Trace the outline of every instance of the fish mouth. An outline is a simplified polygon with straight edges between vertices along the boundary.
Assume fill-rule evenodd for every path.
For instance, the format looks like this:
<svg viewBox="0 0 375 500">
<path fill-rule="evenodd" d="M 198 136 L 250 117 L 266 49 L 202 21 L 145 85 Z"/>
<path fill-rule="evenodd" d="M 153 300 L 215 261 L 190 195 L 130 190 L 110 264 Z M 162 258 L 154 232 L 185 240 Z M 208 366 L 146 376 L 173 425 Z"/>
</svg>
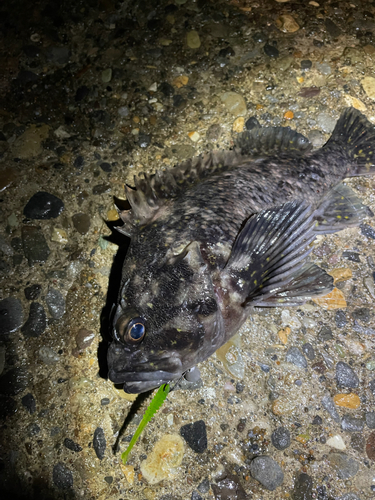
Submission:
<svg viewBox="0 0 375 500">
<path fill-rule="evenodd" d="M 183 372 L 182 363 L 178 352 L 160 353 L 154 356 L 133 356 L 119 345 L 111 344 L 108 353 L 108 361 L 109 369 L 108 378 L 115 384 L 123 384 L 124 391 L 131 394 L 137 394 L 151 390 L 181 377 Z"/>
</svg>

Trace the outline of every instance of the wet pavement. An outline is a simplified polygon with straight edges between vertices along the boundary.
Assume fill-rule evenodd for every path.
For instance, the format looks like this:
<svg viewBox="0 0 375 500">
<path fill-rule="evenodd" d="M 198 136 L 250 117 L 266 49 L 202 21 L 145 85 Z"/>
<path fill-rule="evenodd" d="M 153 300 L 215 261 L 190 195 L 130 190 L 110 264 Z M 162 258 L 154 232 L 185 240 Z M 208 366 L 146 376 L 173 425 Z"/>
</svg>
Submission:
<svg viewBox="0 0 375 500">
<path fill-rule="evenodd" d="M 368 220 L 359 227 L 319 239 L 312 258 L 336 278 L 334 294 L 296 309 L 257 311 L 228 346 L 201 365 L 202 381 L 170 393 L 160 412 L 147 427 L 124 468 L 115 444 L 124 452 L 151 397 L 131 402 L 106 379 L 105 353 L 109 311 L 119 286 L 119 268 L 126 252 L 126 241 L 110 231 L 117 219 L 112 196 L 124 198 L 123 183 L 131 183 L 136 173 L 164 168 L 207 150 L 232 147 L 236 134 L 259 123 L 263 126 L 288 125 L 306 135 L 317 148 L 327 140 L 343 108 L 354 105 L 375 124 L 375 2 L 202 1 L 182 0 L 136 2 L 104 0 L 27 2 L 11 0 L 0 5 L 1 72 L 0 143 L 0 272 L 0 414 L 1 418 L 0 485 L 1 498 L 145 500 L 226 499 L 363 500 L 375 498 L 375 261 L 375 179 L 364 176 L 347 182 L 370 208 Z M 128 425 L 119 435 L 126 417 Z"/>
</svg>

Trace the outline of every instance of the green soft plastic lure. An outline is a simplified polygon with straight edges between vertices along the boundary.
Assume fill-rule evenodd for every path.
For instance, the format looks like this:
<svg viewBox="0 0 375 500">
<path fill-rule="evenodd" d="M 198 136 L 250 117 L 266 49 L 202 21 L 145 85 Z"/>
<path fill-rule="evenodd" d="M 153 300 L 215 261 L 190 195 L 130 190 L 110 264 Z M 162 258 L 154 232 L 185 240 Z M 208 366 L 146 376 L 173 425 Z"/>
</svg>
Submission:
<svg viewBox="0 0 375 500">
<path fill-rule="evenodd" d="M 140 436 L 145 427 L 162 405 L 166 398 L 169 392 L 170 388 L 170 384 L 165 384 L 160 386 L 158 390 L 153 397 L 137 429 L 130 442 L 128 447 L 124 453 L 122 453 L 121 458 L 124 465 L 126 465 L 127 460 L 130 453 L 134 445 Z"/>
</svg>

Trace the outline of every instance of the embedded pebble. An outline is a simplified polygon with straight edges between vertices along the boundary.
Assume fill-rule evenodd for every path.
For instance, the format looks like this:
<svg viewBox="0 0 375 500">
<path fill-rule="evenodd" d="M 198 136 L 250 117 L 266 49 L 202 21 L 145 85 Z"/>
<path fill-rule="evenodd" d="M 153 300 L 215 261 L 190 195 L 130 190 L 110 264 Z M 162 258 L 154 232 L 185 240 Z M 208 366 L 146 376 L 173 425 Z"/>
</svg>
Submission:
<svg viewBox="0 0 375 500">
<path fill-rule="evenodd" d="M 345 251 L 342 253 L 342 257 L 347 259 L 353 262 L 357 262 L 357 263 L 361 262 L 360 257 L 358 252 L 350 251 Z"/>
<path fill-rule="evenodd" d="M 180 433 L 183 438 L 192 449 L 197 453 L 203 453 L 207 448 L 207 439 L 206 426 L 204 420 L 200 420 L 193 423 L 184 425 L 180 429 Z"/>
<path fill-rule="evenodd" d="M 46 298 L 46 302 L 50 313 L 53 319 L 60 319 L 64 315 L 65 311 L 65 299 L 61 293 L 61 292 L 51 287 L 48 291 Z"/>
<path fill-rule="evenodd" d="M 255 117 L 251 117 L 246 121 L 245 126 L 247 130 L 251 130 L 255 128 L 260 127 L 260 124 L 257 118 Z"/>
<path fill-rule="evenodd" d="M 372 432 L 369 436 L 366 442 L 366 451 L 367 455 L 370 460 L 375 460 L 375 432 Z"/>
<path fill-rule="evenodd" d="M 351 436 L 351 440 L 350 444 L 352 448 L 360 453 L 363 453 L 365 445 L 365 438 L 362 433 L 353 433 Z"/>
<path fill-rule="evenodd" d="M 101 427 L 97 427 L 95 430 L 93 440 L 93 447 L 97 456 L 99 460 L 103 460 L 105 452 L 106 448 L 106 441 L 103 429 Z"/>
<path fill-rule="evenodd" d="M 51 237 L 51 241 L 62 244 L 65 244 L 69 241 L 68 240 L 67 234 L 65 230 L 61 228 L 54 227 L 52 231 Z"/>
<path fill-rule="evenodd" d="M 101 76 L 102 82 L 104 83 L 108 83 L 111 81 L 112 77 L 112 69 L 110 68 L 106 68 L 108 69 L 103 70 Z"/>
<path fill-rule="evenodd" d="M 42 289 L 41 285 L 37 284 L 35 284 L 28 287 L 26 287 L 24 291 L 26 299 L 29 300 L 33 300 L 37 299 L 40 295 Z"/>
<path fill-rule="evenodd" d="M 243 378 L 245 370 L 245 366 L 243 358 L 241 352 L 241 338 L 239 334 L 235 334 L 235 335 L 231 337 L 227 343 L 226 343 L 215 352 L 216 356 L 223 364 L 226 371 L 236 378 L 241 379 Z"/>
<path fill-rule="evenodd" d="M 339 423 L 340 421 L 340 416 L 335 406 L 334 402 L 329 395 L 323 397 L 321 401 L 322 405 L 330 415 L 335 422 Z"/>
<path fill-rule="evenodd" d="M 23 320 L 23 309 L 20 300 L 14 297 L 9 297 L 0 301 L 0 336 L 7 335 L 15 331 L 21 327 Z"/>
<path fill-rule="evenodd" d="M 30 393 L 28 393 L 24 397 L 23 396 L 21 401 L 23 405 L 31 415 L 32 414 L 36 411 L 36 404 L 34 396 Z"/>
<path fill-rule="evenodd" d="M 71 450 L 71 451 L 78 452 L 82 451 L 83 448 L 77 443 L 72 440 L 73 439 L 65 438 L 63 443 L 65 447 Z"/>
<path fill-rule="evenodd" d="M 207 129 L 206 136 L 207 140 L 215 142 L 218 141 L 218 140 L 222 134 L 222 129 L 221 125 L 217 124 L 213 124 Z"/>
<path fill-rule="evenodd" d="M 315 498 L 315 494 L 313 492 L 313 482 L 312 477 L 305 473 L 300 473 L 297 477 L 294 484 L 293 493 L 293 500 L 312 500 Z"/>
<path fill-rule="evenodd" d="M 50 249 L 40 227 L 32 226 L 24 226 L 22 229 L 22 239 L 24 254 L 28 261 L 29 266 L 31 267 L 38 263 L 42 263 L 46 262 L 50 253 Z"/>
<path fill-rule="evenodd" d="M 72 216 L 72 221 L 75 229 L 82 235 L 83 235 L 87 234 L 90 228 L 91 219 L 89 215 L 85 213 L 77 213 Z"/>
<path fill-rule="evenodd" d="M 348 321 L 346 317 L 346 313 L 344 311 L 340 310 L 338 310 L 335 315 L 335 322 L 337 327 L 340 328 L 344 328 Z"/>
<path fill-rule="evenodd" d="M 375 100 L 375 78 L 370 76 L 367 76 L 361 80 L 361 84 L 365 92 L 369 98 Z"/>
<path fill-rule="evenodd" d="M 175 434 L 170 434 L 168 435 L 164 435 L 154 446 L 152 451 L 142 463 L 141 461 L 141 472 L 149 484 L 156 484 L 165 479 L 174 479 L 173 469 L 179 466 L 182 462 L 184 451 L 184 446 L 181 437 Z"/>
<path fill-rule="evenodd" d="M 319 113 L 316 120 L 319 127 L 326 133 L 332 133 L 336 124 L 336 120 L 327 113 L 326 112 L 323 112 Z"/>
<path fill-rule="evenodd" d="M 375 239 L 375 230 L 373 227 L 366 223 L 363 223 L 360 225 L 361 233 L 368 238 L 373 239 Z"/>
<path fill-rule="evenodd" d="M 213 493 L 214 493 L 215 499 L 226 500 L 246 500 L 246 493 L 241 484 L 237 475 L 230 474 L 225 470 L 216 481 L 216 484 L 211 485 Z M 197 494 L 199 496 L 191 496 L 191 500 L 203 500 L 201 496 Z"/>
<path fill-rule="evenodd" d="M 287 14 L 279 16 L 276 20 L 276 25 L 280 30 L 281 31 L 285 33 L 293 33 L 299 30 L 301 28 L 300 27 L 296 21 L 291 15 Z"/>
<path fill-rule="evenodd" d="M 276 46 L 268 44 L 265 44 L 265 45 L 263 48 L 265 54 L 271 58 L 278 58 L 279 56 L 279 51 Z"/>
<path fill-rule="evenodd" d="M 344 415 L 341 422 L 341 426 L 344 431 L 351 432 L 362 432 L 362 431 L 364 427 L 364 422 L 362 419 L 354 417 L 348 414 L 347 414 L 345 415 Z"/>
<path fill-rule="evenodd" d="M 226 92 L 220 95 L 221 100 L 224 104 L 228 111 L 235 116 L 240 116 L 245 115 L 247 111 L 247 107 L 244 98 L 240 94 L 233 92 Z"/>
<path fill-rule="evenodd" d="M 76 343 L 78 351 L 82 351 L 89 347 L 93 341 L 95 337 L 95 333 L 92 331 L 85 329 L 80 329 L 76 335 L 75 338 Z"/>
<path fill-rule="evenodd" d="M 352 393 L 348 393 L 350 394 L 336 394 L 333 399 L 336 405 L 338 406 L 345 407 L 353 409 L 358 408 L 360 405 L 360 399 L 357 394 Z"/>
<path fill-rule="evenodd" d="M 332 467 L 336 469 L 337 474 L 340 479 L 346 480 L 356 475 L 359 469 L 359 465 L 357 461 L 347 455 L 343 453 L 332 452 L 328 454 L 328 461 Z"/>
<path fill-rule="evenodd" d="M 329 310 L 346 308 L 347 304 L 343 292 L 337 288 L 334 288 L 330 293 L 324 296 L 311 299 L 323 309 Z"/>
<path fill-rule="evenodd" d="M 34 158 L 41 154 L 43 151 L 42 143 L 48 138 L 49 134 L 49 126 L 45 124 L 40 126 L 33 124 L 26 129 L 15 141 L 12 149 L 14 157 L 22 159 L 29 159 Z M 28 72 L 32 75 L 34 73 Z"/>
<path fill-rule="evenodd" d="M 365 415 L 366 424 L 368 428 L 373 429 L 375 429 L 375 412 L 367 412 Z"/>
<path fill-rule="evenodd" d="M 61 199 L 47 192 L 42 192 L 42 191 L 34 194 L 30 199 L 24 208 L 23 213 L 27 218 L 35 220 L 43 220 L 57 218 L 64 209 L 64 204 Z"/>
<path fill-rule="evenodd" d="M 331 36 L 332 38 L 336 38 L 340 36 L 342 34 L 342 30 L 329 18 L 326 18 L 325 21 L 325 26 L 327 31 Z"/>
<path fill-rule="evenodd" d="M 188 47 L 192 49 L 196 49 L 200 47 L 201 45 L 201 43 L 199 35 L 197 31 L 196 30 L 192 30 L 186 34 L 186 42 Z"/>
<path fill-rule="evenodd" d="M 42 305 L 36 302 L 32 302 L 30 305 L 30 309 L 29 316 L 26 322 L 23 326 L 21 330 L 26 337 L 38 337 L 44 332 L 46 328 L 47 322 L 45 311 Z"/>
<path fill-rule="evenodd" d="M 328 75 L 332 73 L 331 66 L 327 63 L 316 63 L 316 67 L 318 71 L 324 75 Z"/>
<path fill-rule="evenodd" d="M 306 71 L 310 70 L 312 66 L 312 61 L 310 60 L 302 60 L 301 63 L 301 70 Z"/>
<path fill-rule="evenodd" d="M 73 486 L 73 475 L 71 471 L 62 463 L 57 463 L 53 468 L 53 481 L 57 488 L 64 490 L 70 490 Z"/>
<path fill-rule="evenodd" d="M 336 286 L 336 284 L 349 279 L 352 278 L 352 270 L 349 268 L 337 268 L 332 270 L 328 273 L 334 278 L 334 283 Z"/>
<path fill-rule="evenodd" d="M 237 133 L 241 133 L 243 131 L 245 123 L 245 121 L 243 117 L 239 117 L 233 122 L 232 126 L 232 130 Z"/>
<path fill-rule="evenodd" d="M 358 377 L 354 371 L 347 363 L 343 362 L 338 362 L 336 366 L 336 377 L 337 385 L 340 387 L 354 388 L 358 387 L 359 383 Z"/>
<path fill-rule="evenodd" d="M 370 312 L 368 308 L 362 307 L 363 308 L 358 308 L 353 311 L 352 314 L 353 318 L 356 320 L 362 321 L 364 323 L 368 323 L 370 320 Z"/>
<path fill-rule="evenodd" d="M 367 277 L 363 279 L 364 285 L 369 293 L 374 300 L 375 298 L 375 288 L 374 281 L 371 277 Z"/>
<path fill-rule="evenodd" d="M 310 361 L 311 361 L 315 359 L 315 351 L 313 347 L 310 343 L 305 343 L 302 347 L 303 352 Z"/>
<path fill-rule="evenodd" d="M 319 333 L 318 334 L 317 338 L 319 342 L 325 342 L 333 339 L 332 331 L 330 327 L 328 326 L 323 326 Z"/>
<path fill-rule="evenodd" d="M 60 356 L 51 348 L 47 346 L 43 346 L 39 349 L 38 354 L 38 356 L 41 361 L 48 365 L 52 365 L 56 363 L 60 360 Z"/>
<path fill-rule="evenodd" d="M 250 470 L 251 476 L 265 487 L 268 491 L 273 491 L 283 483 L 284 475 L 282 470 L 278 463 L 270 457 L 266 456 L 260 456 L 253 459 L 250 464 Z"/>
<path fill-rule="evenodd" d="M 334 435 L 326 441 L 326 444 L 331 447 L 339 450 L 342 451 L 346 449 L 346 446 L 341 436 L 339 435 Z"/>
<path fill-rule="evenodd" d="M 307 363 L 306 359 L 298 347 L 291 347 L 287 352 L 285 356 L 285 360 L 290 363 L 291 363 L 300 368 L 307 368 Z"/>
<path fill-rule="evenodd" d="M 283 450 L 289 447 L 291 442 L 290 433 L 285 427 L 280 427 L 276 429 L 275 430 L 271 436 L 271 440 L 274 447 L 279 450 Z"/>
</svg>

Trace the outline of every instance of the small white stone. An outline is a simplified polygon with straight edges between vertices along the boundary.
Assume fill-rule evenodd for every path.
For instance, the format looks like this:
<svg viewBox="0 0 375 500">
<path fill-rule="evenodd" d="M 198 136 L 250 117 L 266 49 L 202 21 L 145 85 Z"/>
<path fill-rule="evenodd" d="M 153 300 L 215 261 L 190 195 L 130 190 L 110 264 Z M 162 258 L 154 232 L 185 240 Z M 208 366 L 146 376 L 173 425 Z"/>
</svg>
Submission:
<svg viewBox="0 0 375 500">
<path fill-rule="evenodd" d="M 55 135 L 60 139 L 66 139 L 71 137 L 71 135 L 65 130 L 63 126 L 59 126 L 54 132 Z"/>
<path fill-rule="evenodd" d="M 65 230 L 61 228 L 54 227 L 52 233 L 51 237 L 51 241 L 63 244 L 66 244 L 68 241 L 67 234 Z"/>
<path fill-rule="evenodd" d="M 346 448 L 346 446 L 341 436 L 339 435 L 334 435 L 334 436 L 328 439 L 326 443 L 329 446 L 336 449 L 341 450 L 345 450 Z"/>
<path fill-rule="evenodd" d="M 148 90 L 151 91 L 155 92 L 156 90 L 157 92 L 157 84 L 155 81 L 149 88 Z"/>
<path fill-rule="evenodd" d="M 197 142 L 200 138 L 200 136 L 198 132 L 194 131 L 188 134 L 189 138 L 194 142 Z"/>
</svg>

